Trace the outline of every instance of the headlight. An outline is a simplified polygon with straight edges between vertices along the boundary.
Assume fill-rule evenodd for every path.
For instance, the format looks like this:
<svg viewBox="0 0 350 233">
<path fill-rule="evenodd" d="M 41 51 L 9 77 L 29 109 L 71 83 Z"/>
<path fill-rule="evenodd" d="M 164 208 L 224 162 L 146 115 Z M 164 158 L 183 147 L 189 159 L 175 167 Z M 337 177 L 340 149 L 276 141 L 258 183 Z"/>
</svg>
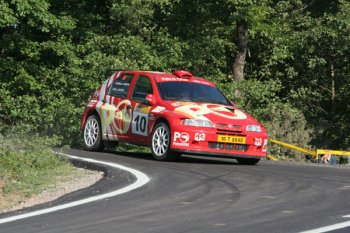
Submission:
<svg viewBox="0 0 350 233">
<path fill-rule="evenodd" d="M 212 122 L 208 120 L 196 119 L 184 119 L 182 122 L 183 125 L 191 126 L 202 127 L 207 127 L 212 128 L 213 126 Z"/>
<path fill-rule="evenodd" d="M 262 132 L 262 129 L 260 125 L 247 125 L 246 127 L 246 131 L 255 132 Z"/>
</svg>

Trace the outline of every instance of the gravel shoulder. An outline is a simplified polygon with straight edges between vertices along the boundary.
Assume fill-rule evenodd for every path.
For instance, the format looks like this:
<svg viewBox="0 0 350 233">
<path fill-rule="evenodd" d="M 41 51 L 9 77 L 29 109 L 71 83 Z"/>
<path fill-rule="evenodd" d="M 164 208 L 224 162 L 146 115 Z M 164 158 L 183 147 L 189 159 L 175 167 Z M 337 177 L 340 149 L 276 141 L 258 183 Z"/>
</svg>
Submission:
<svg viewBox="0 0 350 233">
<path fill-rule="evenodd" d="M 21 209 L 52 201 L 58 198 L 67 194 L 90 186 L 94 184 L 98 181 L 104 177 L 104 173 L 100 171 L 96 171 L 88 170 L 80 168 L 76 168 L 75 172 L 72 176 L 73 178 L 62 177 L 62 178 L 57 184 L 53 185 L 39 194 L 34 195 L 30 197 L 26 197 L 22 194 L 18 193 L 14 193 L 8 194 L 2 193 L 2 188 L 3 182 L 4 181 L 0 180 L 0 213 L 2 213 Z"/>
</svg>

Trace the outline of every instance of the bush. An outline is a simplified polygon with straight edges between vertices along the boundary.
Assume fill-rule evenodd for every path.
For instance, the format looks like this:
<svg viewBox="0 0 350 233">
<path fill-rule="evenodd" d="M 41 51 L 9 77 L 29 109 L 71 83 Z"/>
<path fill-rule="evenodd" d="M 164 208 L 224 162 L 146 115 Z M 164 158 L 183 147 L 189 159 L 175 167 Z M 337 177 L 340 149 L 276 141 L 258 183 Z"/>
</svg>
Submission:
<svg viewBox="0 0 350 233">
<path fill-rule="evenodd" d="M 308 148 L 311 139 L 310 136 L 313 132 L 313 129 L 308 129 L 307 122 L 302 112 L 295 108 L 289 102 L 283 102 L 277 95 L 282 91 L 282 87 L 279 81 L 269 80 L 270 81 L 248 80 L 244 80 L 239 82 L 230 82 L 221 86 L 225 93 L 229 98 L 233 99 L 236 105 L 249 113 L 254 117 L 265 125 L 269 138 L 296 145 L 301 147 Z M 304 159 L 305 155 L 298 152 L 275 145 L 271 144 L 269 146 L 269 153 L 280 158 L 285 158 Z M 237 88 L 239 91 L 239 97 L 235 95 Z"/>
<path fill-rule="evenodd" d="M 3 188 L 3 193 L 14 192 L 23 194 L 26 196 L 30 196 L 33 194 L 38 193 L 50 185 L 55 183 L 56 180 L 70 173 L 74 168 L 67 162 L 54 155 L 51 148 L 54 142 L 45 138 L 35 137 L 37 136 L 17 138 L 10 136 L 12 137 L 6 137 L 0 134 L 0 178 L 6 182 Z"/>
</svg>

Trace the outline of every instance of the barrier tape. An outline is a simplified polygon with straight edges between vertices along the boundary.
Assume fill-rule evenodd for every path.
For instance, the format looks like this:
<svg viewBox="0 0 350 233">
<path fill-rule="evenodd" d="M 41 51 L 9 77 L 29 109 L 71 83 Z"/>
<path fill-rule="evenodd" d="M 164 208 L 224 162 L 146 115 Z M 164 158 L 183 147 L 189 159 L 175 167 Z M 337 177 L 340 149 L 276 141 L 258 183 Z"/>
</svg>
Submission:
<svg viewBox="0 0 350 233">
<path fill-rule="evenodd" d="M 303 148 L 290 144 L 283 142 L 271 139 L 269 139 L 270 142 L 281 145 L 288 148 L 299 151 L 300 152 L 305 153 L 311 155 L 315 157 L 319 156 L 318 155 L 316 151 L 313 151 Z"/>
<path fill-rule="evenodd" d="M 329 154 L 333 155 L 346 156 L 350 156 L 350 151 L 346 151 L 334 150 L 322 149 L 318 149 L 317 151 L 317 155 L 322 154 Z"/>
<path fill-rule="evenodd" d="M 314 151 L 303 148 L 287 143 L 279 141 L 273 139 L 269 139 L 270 142 L 273 143 L 295 150 L 297 150 L 297 151 L 311 155 L 315 157 L 318 159 L 320 154 L 328 154 L 340 156 L 350 156 L 350 151 L 331 150 L 327 149 L 317 149 L 317 151 Z M 279 160 L 271 155 L 267 155 L 268 158 L 274 161 Z"/>
</svg>

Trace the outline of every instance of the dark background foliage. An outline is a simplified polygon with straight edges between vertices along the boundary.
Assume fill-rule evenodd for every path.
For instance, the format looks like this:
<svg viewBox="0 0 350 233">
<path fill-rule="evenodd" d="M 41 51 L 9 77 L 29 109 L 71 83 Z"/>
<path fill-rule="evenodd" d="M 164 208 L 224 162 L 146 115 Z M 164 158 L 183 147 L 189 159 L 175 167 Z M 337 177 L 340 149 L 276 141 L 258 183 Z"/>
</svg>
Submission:
<svg viewBox="0 0 350 233">
<path fill-rule="evenodd" d="M 0 125 L 2 132 L 10 131 L 26 132 L 55 137 L 61 144 L 76 145 L 80 143 L 79 128 L 81 115 L 86 101 L 100 82 L 110 74 L 110 68 L 120 68 L 169 71 L 176 69 L 187 69 L 196 75 L 210 79 L 220 86 L 235 103 L 267 125 L 270 137 L 310 148 L 319 147 L 337 149 L 349 149 L 350 88 L 350 3 L 345 0 L 330 1 L 326 0 L 225 0 L 209 1 L 187 0 L 28 0 L 2 0 L 0 4 Z M 244 80 L 236 83 L 232 77 L 232 64 L 237 51 L 235 30 L 238 19 L 244 19 L 248 24 L 249 38 Z M 238 87 L 241 93 L 238 98 L 233 94 Z M 285 153 L 276 149 L 272 148 L 272 152 Z"/>
</svg>

